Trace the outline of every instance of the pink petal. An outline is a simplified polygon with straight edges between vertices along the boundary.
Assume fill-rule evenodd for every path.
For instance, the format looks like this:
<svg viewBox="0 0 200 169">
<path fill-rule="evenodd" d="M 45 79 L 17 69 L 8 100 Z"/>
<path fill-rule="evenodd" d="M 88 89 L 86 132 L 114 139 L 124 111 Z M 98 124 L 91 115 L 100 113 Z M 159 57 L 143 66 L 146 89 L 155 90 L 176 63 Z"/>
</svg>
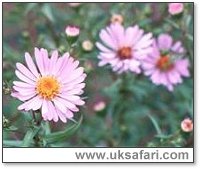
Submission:
<svg viewBox="0 0 200 169">
<path fill-rule="evenodd" d="M 156 69 L 152 69 L 148 70 L 145 70 L 144 73 L 147 77 L 148 76 L 152 75 L 155 70 Z"/>
<path fill-rule="evenodd" d="M 63 105 L 67 107 L 69 109 L 77 107 L 72 103 L 69 101 L 65 99 L 60 97 L 56 97 L 55 99 Z M 61 111 L 64 112 L 66 111 Z"/>
<path fill-rule="evenodd" d="M 25 56 L 26 63 L 29 69 L 35 76 L 35 77 L 39 77 L 39 74 L 35 65 L 29 53 L 27 53 L 26 51 Z"/>
<path fill-rule="evenodd" d="M 78 68 L 72 72 L 70 76 L 63 81 L 63 83 L 66 83 L 75 79 L 79 77 L 83 74 L 84 70 L 84 68 L 82 67 L 80 67 Z"/>
<path fill-rule="evenodd" d="M 55 71 L 54 68 L 55 70 L 55 66 L 58 59 L 58 51 L 56 50 L 55 49 L 52 53 L 51 60 L 50 58 L 49 65 L 49 72 L 51 72 L 51 73 Z"/>
<path fill-rule="evenodd" d="M 140 62 L 134 59 L 132 59 L 132 61 L 131 59 L 129 63 L 130 69 L 131 70 L 133 71 L 140 66 Z"/>
<path fill-rule="evenodd" d="M 57 110 L 57 113 L 61 121 L 65 123 L 67 122 L 67 120 L 65 116 L 61 111 Z"/>
<path fill-rule="evenodd" d="M 156 85 L 160 84 L 160 71 L 159 70 L 155 70 L 151 76 L 151 78 L 152 82 L 156 84 Z"/>
<path fill-rule="evenodd" d="M 124 42 L 126 46 L 133 46 L 135 40 L 134 40 L 139 30 L 139 29 L 138 25 L 133 26 L 135 27 L 128 27 L 125 32 L 125 42 Z"/>
<path fill-rule="evenodd" d="M 68 95 L 79 95 L 84 92 L 82 90 L 72 89 L 73 90 L 68 90 L 68 91 L 61 93 L 65 95 L 65 94 Z"/>
<path fill-rule="evenodd" d="M 189 60 L 187 59 L 180 59 L 182 60 L 177 60 L 175 63 L 175 67 L 179 73 L 183 76 L 188 77 L 190 76 L 189 70 L 188 66 L 189 68 Z"/>
<path fill-rule="evenodd" d="M 39 49 L 37 48 L 35 48 L 35 57 L 37 65 L 41 74 L 44 75 L 45 75 L 45 72 L 43 62 L 43 55 Z"/>
<path fill-rule="evenodd" d="M 63 111 L 63 113 L 67 111 L 67 109 L 65 105 L 61 102 L 60 101 L 58 98 L 59 97 L 55 97 L 53 100 L 54 103 L 57 109 L 59 109 L 62 113 Z"/>
<path fill-rule="evenodd" d="M 28 105 L 29 109 L 31 109 L 35 111 L 36 110 L 40 109 L 42 105 L 43 100 L 38 96 L 35 96 L 37 97 L 33 97 L 35 98 L 31 100 L 33 101 Z"/>
<path fill-rule="evenodd" d="M 179 73 L 178 73 L 174 70 L 170 71 L 169 71 L 167 75 L 168 75 L 168 77 L 169 81 L 173 84 L 180 83 L 181 81 L 181 79 Z"/>
<path fill-rule="evenodd" d="M 13 86 L 14 89 L 19 92 L 23 94 L 22 95 L 33 93 L 36 93 L 36 91 L 34 87 L 28 88 L 24 88 L 16 86 Z"/>
<path fill-rule="evenodd" d="M 123 62 L 119 62 L 113 67 L 113 71 L 117 71 L 119 69 L 123 66 L 124 66 Z"/>
<path fill-rule="evenodd" d="M 158 41 L 158 47 L 162 50 L 169 50 L 170 49 L 172 45 L 172 41 L 173 41 L 171 36 L 167 34 L 161 34 L 160 36 L 159 34 Z"/>
<path fill-rule="evenodd" d="M 72 95 L 70 95 L 66 93 L 61 93 L 63 94 L 59 94 L 58 96 L 65 99 L 69 101 L 76 101 L 80 99 L 80 96 Z"/>
<path fill-rule="evenodd" d="M 49 63 L 50 59 L 48 57 L 48 51 L 45 49 L 41 48 L 41 50 L 40 50 L 42 55 L 43 65 L 45 76 L 49 71 Z"/>
<path fill-rule="evenodd" d="M 17 70 L 16 69 L 15 73 L 18 78 L 23 81 L 29 84 L 35 85 L 35 82 L 31 80 L 25 76 Z"/>
<path fill-rule="evenodd" d="M 182 47 L 182 43 L 180 41 L 176 42 L 172 47 L 171 50 L 175 52 L 178 52 L 181 47 Z"/>
<path fill-rule="evenodd" d="M 101 44 L 102 43 L 96 42 L 97 49 L 98 47 L 100 51 L 101 50 L 103 52 L 110 53 L 112 51 Z"/>
<path fill-rule="evenodd" d="M 57 61 L 55 66 L 54 64 L 55 68 L 52 73 L 55 75 L 57 75 L 59 70 L 60 70 L 61 66 L 63 62 L 64 58 L 60 57 L 60 59 L 59 57 Z"/>
<path fill-rule="evenodd" d="M 46 121 L 48 114 L 49 109 L 48 111 L 47 101 L 44 99 L 43 99 L 41 112 L 42 114 L 42 116 Z"/>
<path fill-rule="evenodd" d="M 16 63 L 16 66 L 18 70 L 28 78 L 34 81 L 36 81 L 36 77 L 22 64 L 20 63 Z"/>
<path fill-rule="evenodd" d="M 16 86 L 26 88 L 35 88 L 35 85 L 30 84 L 19 81 L 13 81 L 13 84 Z"/>
<path fill-rule="evenodd" d="M 112 59 L 116 57 L 116 53 L 112 52 L 114 53 L 102 53 L 102 51 L 99 55 L 99 58 L 104 59 L 104 58 L 108 59 Z"/>
<path fill-rule="evenodd" d="M 86 74 L 82 74 L 81 76 L 76 79 L 73 80 L 67 83 L 63 83 L 65 87 L 66 86 L 69 84 L 70 85 L 74 85 L 82 83 L 85 79 L 86 78 Z"/>
<path fill-rule="evenodd" d="M 65 114 L 68 119 L 71 119 L 74 115 L 69 109 Z"/>
<path fill-rule="evenodd" d="M 166 86 L 170 83 L 168 79 L 167 73 L 163 72 L 160 72 L 160 83 Z"/>
<path fill-rule="evenodd" d="M 134 38 L 132 42 L 133 44 L 133 46 L 140 40 L 144 32 L 141 28 L 140 30 L 137 31 L 137 33 Z"/>
<path fill-rule="evenodd" d="M 149 47 L 145 49 L 143 49 L 137 50 L 133 52 L 133 56 L 137 59 L 139 60 L 144 59 L 148 56 L 146 55 L 149 55 L 151 52 L 152 54 L 153 48 Z"/>
<path fill-rule="evenodd" d="M 56 111 L 55 107 L 51 101 L 48 102 L 49 106 L 49 111 L 52 113 L 50 113 L 52 117 L 53 118 L 49 118 L 49 119 L 53 119 L 54 122 L 57 122 L 58 120 L 58 115 Z"/>
<path fill-rule="evenodd" d="M 68 84 L 61 88 L 61 92 L 64 92 L 72 90 L 80 90 L 84 88 L 85 87 L 85 83 L 81 83 L 79 84 L 73 85 L 75 84 L 72 85 Z"/>
<path fill-rule="evenodd" d="M 36 93 L 32 93 L 24 95 L 18 94 L 20 93 L 14 93 L 16 94 L 12 94 L 12 96 L 17 98 L 22 101 L 24 101 L 28 100 L 32 98 L 36 95 Z"/>
<path fill-rule="evenodd" d="M 51 121 L 53 118 L 53 111 L 52 113 L 53 109 L 52 110 L 53 106 L 51 102 L 52 101 L 48 101 L 46 102 L 47 104 L 48 114 L 47 112 L 45 116 L 47 120 Z"/>
<path fill-rule="evenodd" d="M 148 46 L 152 45 L 153 41 L 154 40 L 150 38 L 152 38 L 152 33 L 147 33 L 149 34 L 145 34 L 135 45 L 134 48 L 136 49 L 150 47 Z"/>
<path fill-rule="evenodd" d="M 174 88 L 172 84 L 170 84 L 170 83 L 166 85 L 169 91 L 172 92 Z"/>
<path fill-rule="evenodd" d="M 74 63 L 74 60 L 71 56 L 68 60 L 64 70 L 63 71 L 63 72 L 60 76 L 61 79 L 65 79 L 68 78 L 68 77 L 75 68 L 76 67 L 78 66 L 79 62 L 80 61 L 75 61 Z"/>
<path fill-rule="evenodd" d="M 24 110 L 25 109 L 27 111 L 33 108 L 29 106 L 32 105 L 37 99 L 36 100 L 37 96 L 34 97 L 20 105 L 19 107 L 18 105 L 18 110 Z"/>
<path fill-rule="evenodd" d="M 107 31 L 103 29 L 102 31 L 101 29 L 100 36 L 101 40 L 109 47 L 113 49 L 117 50 L 117 45 L 113 39 Z"/>
<path fill-rule="evenodd" d="M 99 62 L 98 65 L 100 67 L 104 66 L 104 65 L 108 64 L 108 61 L 103 60 Z"/>
<path fill-rule="evenodd" d="M 113 39 L 115 39 L 116 43 L 117 41 L 116 46 L 117 48 L 116 47 L 116 49 L 123 45 L 125 41 L 125 32 L 124 28 L 121 24 L 115 23 L 116 24 L 111 24 L 110 27 L 111 32 L 112 30 Z"/>
<path fill-rule="evenodd" d="M 155 65 L 149 62 L 143 62 L 142 64 L 142 68 L 145 70 L 151 69 L 155 68 Z"/>
<path fill-rule="evenodd" d="M 65 53 L 62 57 L 64 58 L 63 61 L 63 62 L 57 74 L 58 76 L 62 76 L 61 75 L 66 73 L 66 71 L 65 71 L 68 64 L 69 57 L 69 53 Z M 77 65 L 78 66 L 79 65 L 79 61 L 75 61 L 75 62 Z"/>
</svg>

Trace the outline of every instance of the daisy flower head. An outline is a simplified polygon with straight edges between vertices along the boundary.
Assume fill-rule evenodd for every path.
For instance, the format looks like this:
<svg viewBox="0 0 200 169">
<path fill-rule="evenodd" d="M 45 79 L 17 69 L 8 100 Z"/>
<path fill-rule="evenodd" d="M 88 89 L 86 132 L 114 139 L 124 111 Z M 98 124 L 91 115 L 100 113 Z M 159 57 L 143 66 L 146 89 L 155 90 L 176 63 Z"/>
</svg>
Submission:
<svg viewBox="0 0 200 169">
<path fill-rule="evenodd" d="M 124 28 L 121 24 L 117 23 L 113 24 L 111 24 L 106 28 L 101 30 L 99 35 L 102 42 L 103 43 L 97 42 L 96 45 L 97 47 L 100 51 L 98 58 L 100 59 L 99 66 L 103 66 L 107 64 L 110 64 L 114 72 L 120 73 L 130 71 L 136 73 L 141 73 L 140 65 L 140 61 L 147 56 L 147 54 L 151 52 L 152 50 L 152 44 L 153 40 L 152 37 L 152 33 L 150 33 L 144 34 L 144 30 L 140 29 L 138 25 L 127 27 L 129 28 Z"/>
<path fill-rule="evenodd" d="M 173 91 L 175 85 L 182 83 L 182 77 L 188 77 L 190 76 L 189 71 L 189 61 L 187 58 L 183 58 L 185 51 L 180 41 L 174 42 L 171 36 L 167 34 L 162 34 L 158 36 L 158 38 L 154 41 L 153 46 L 153 51 L 144 59 L 142 63 L 142 67 L 146 76 L 149 76 L 152 82 L 157 85 L 163 85 L 167 87 L 169 91 Z"/>
<path fill-rule="evenodd" d="M 74 113 L 79 111 L 78 105 L 84 105 L 84 102 L 79 95 L 83 94 L 83 89 L 85 86 L 84 80 L 86 76 L 82 67 L 79 67 L 79 61 L 74 60 L 73 58 L 69 56 L 69 53 L 66 53 L 60 58 L 57 50 L 53 51 L 51 56 L 49 59 L 47 50 L 42 48 L 41 49 L 35 48 L 35 57 L 36 65 L 29 53 L 25 53 L 26 66 L 20 63 L 16 63 L 16 68 L 15 74 L 21 81 L 13 81 L 14 86 L 13 87 L 14 91 L 11 95 L 16 98 L 23 102 L 18 108 L 20 110 L 30 111 L 29 110 L 35 111 L 41 108 L 41 113 L 44 120 L 57 122 L 59 119 L 63 122 L 67 122 L 67 119 L 72 119 Z"/>
</svg>

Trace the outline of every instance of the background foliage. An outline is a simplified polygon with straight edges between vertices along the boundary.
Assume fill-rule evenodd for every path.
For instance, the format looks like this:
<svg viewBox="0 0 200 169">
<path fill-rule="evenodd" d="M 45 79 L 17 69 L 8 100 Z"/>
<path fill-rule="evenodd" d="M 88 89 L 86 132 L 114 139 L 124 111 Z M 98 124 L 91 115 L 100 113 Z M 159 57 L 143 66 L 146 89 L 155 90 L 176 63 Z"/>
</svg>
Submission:
<svg viewBox="0 0 200 169">
<path fill-rule="evenodd" d="M 68 3 L 3 3 L 3 80 L 4 84 L 3 103 L 4 133 L 3 131 L 4 146 L 18 147 L 19 146 L 30 146 L 37 147 L 41 146 L 50 147 L 55 147 L 59 146 L 66 147 L 93 147 L 97 146 L 122 147 L 160 147 L 164 146 L 179 147 L 193 147 L 193 133 L 183 133 L 180 128 L 181 121 L 186 117 L 193 118 L 193 3 L 184 3 L 184 11 L 181 15 L 175 16 L 169 16 L 167 9 L 167 3 L 85 3 L 73 8 Z M 19 112 L 16 107 L 21 103 L 17 100 L 11 98 L 10 93 L 12 81 L 16 79 L 14 74 L 16 62 L 24 62 L 24 53 L 27 51 L 33 53 L 34 47 L 41 47 L 46 48 L 50 51 L 57 48 L 61 54 L 69 50 L 69 46 L 66 41 L 64 32 L 65 27 L 70 24 L 76 25 L 80 27 L 81 31 L 76 47 L 71 51 L 71 55 L 81 61 L 81 65 L 85 67 L 88 76 L 86 80 L 86 88 L 84 96 L 86 99 L 86 104 L 76 116 L 77 123 L 71 122 L 65 124 L 52 122 L 48 123 L 42 122 L 41 126 L 38 127 L 33 120 L 32 114 L 25 112 Z M 109 24 L 111 16 L 116 13 L 121 14 L 124 18 L 124 25 L 127 26 L 137 24 L 147 32 L 153 32 L 154 36 L 167 32 L 171 34 L 175 39 L 182 41 L 187 51 L 186 55 L 190 60 L 191 64 L 190 69 L 191 77 L 184 79 L 182 84 L 178 85 L 173 92 L 168 92 L 166 88 L 152 84 L 148 78 L 142 75 L 135 75 L 131 73 L 123 74 L 119 76 L 112 72 L 109 66 L 105 67 L 97 67 L 98 60 L 97 58 L 98 50 L 94 47 L 92 51 L 87 52 L 80 46 L 84 40 L 90 40 L 94 44 L 98 39 L 98 32 L 108 24 Z M 101 111 L 94 111 L 94 105 L 100 101 L 104 101 L 107 106 Z"/>
</svg>

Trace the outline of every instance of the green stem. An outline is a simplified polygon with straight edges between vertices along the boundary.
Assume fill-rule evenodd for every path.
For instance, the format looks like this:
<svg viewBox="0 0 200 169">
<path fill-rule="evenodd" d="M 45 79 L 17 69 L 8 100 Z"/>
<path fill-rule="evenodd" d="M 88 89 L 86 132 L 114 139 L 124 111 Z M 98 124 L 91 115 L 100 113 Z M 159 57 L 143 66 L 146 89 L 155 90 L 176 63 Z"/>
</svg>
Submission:
<svg viewBox="0 0 200 169">
<path fill-rule="evenodd" d="M 34 124 L 36 124 L 37 128 L 40 128 L 41 124 L 41 120 L 39 119 L 38 121 L 36 114 L 36 112 L 34 111 L 32 111 L 33 119 L 34 120 Z M 36 132 L 33 137 L 32 139 L 34 140 L 34 143 L 36 147 L 39 147 L 40 146 L 39 141 L 40 143 L 40 139 L 38 135 L 38 132 Z"/>
</svg>

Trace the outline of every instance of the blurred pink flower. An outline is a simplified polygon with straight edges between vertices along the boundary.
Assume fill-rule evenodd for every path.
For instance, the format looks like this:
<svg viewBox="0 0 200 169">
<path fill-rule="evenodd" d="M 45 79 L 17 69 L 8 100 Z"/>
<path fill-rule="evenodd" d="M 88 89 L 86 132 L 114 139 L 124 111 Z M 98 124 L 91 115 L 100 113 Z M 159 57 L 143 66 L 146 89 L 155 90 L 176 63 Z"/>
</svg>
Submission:
<svg viewBox="0 0 200 169">
<path fill-rule="evenodd" d="M 68 25 L 65 30 L 66 35 L 70 37 L 75 37 L 79 35 L 80 33 L 80 28 L 76 26 Z"/>
<path fill-rule="evenodd" d="M 162 34 L 157 38 L 159 39 L 155 40 L 153 46 L 154 48 L 151 54 L 147 55 L 149 56 L 143 60 L 142 65 L 143 70 L 145 75 L 150 76 L 150 78 L 154 84 L 159 85 L 163 85 L 167 87 L 169 91 L 173 91 L 173 85 L 175 85 L 179 83 L 182 83 L 182 76 L 184 77 L 188 77 L 190 76 L 188 68 L 189 66 L 189 60 L 187 59 L 183 59 L 184 49 L 180 41 L 173 43 L 172 37 L 170 35 L 166 34 Z"/>
<path fill-rule="evenodd" d="M 15 92 L 12 93 L 12 96 L 24 102 L 24 103 L 19 106 L 18 109 L 27 111 L 31 110 L 35 111 L 41 108 L 41 111 L 43 119 L 51 121 L 52 120 L 56 122 L 60 119 L 61 121 L 65 122 L 73 117 L 73 112 L 79 111 L 77 105 L 81 105 L 85 104 L 83 100 L 78 95 L 82 94 L 85 86 L 84 80 L 86 76 L 82 67 L 78 67 L 80 61 L 76 61 L 66 52 L 62 57 L 58 58 L 58 53 L 56 50 L 52 52 L 51 58 L 48 57 L 48 53 L 46 49 L 40 48 L 42 49 L 35 48 L 35 56 L 36 66 L 34 63 L 32 58 L 29 53 L 25 53 L 26 66 L 20 63 L 16 63 L 17 70 L 15 71 L 16 75 L 21 81 L 13 81 Z"/>
<path fill-rule="evenodd" d="M 183 3 L 169 3 L 168 6 L 168 11 L 171 15 L 175 15 L 181 13 L 183 11 L 184 7 Z"/>
<path fill-rule="evenodd" d="M 81 3 L 77 3 L 73 2 L 75 3 L 69 3 L 67 4 L 71 7 L 77 7 L 81 5 Z"/>
<path fill-rule="evenodd" d="M 181 129 L 185 132 L 189 132 L 193 131 L 193 123 L 191 119 L 188 118 L 184 119 L 181 123 Z"/>
<path fill-rule="evenodd" d="M 101 111 L 106 107 L 106 103 L 104 101 L 100 101 L 96 103 L 95 102 L 94 108 L 93 106 L 94 111 Z"/>
<path fill-rule="evenodd" d="M 152 48 L 151 46 L 153 41 L 152 38 L 152 33 L 144 34 L 144 31 L 138 27 L 138 25 L 132 26 L 134 27 L 129 27 L 125 29 L 121 24 L 115 23 L 116 24 L 112 24 L 104 29 L 103 28 L 100 32 L 100 38 L 103 43 L 104 44 L 97 42 L 96 45 L 101 51 L 98 57 L 100 59 L 99 66 L 103 66 L 107 64 L 110 64 L 113 70 L 119 73 L 130 71 L 137 73 L 141 73 L 140 64 L 140 60 L 144 58 L 151 52 L 152 52 Z"/>
</svg>

